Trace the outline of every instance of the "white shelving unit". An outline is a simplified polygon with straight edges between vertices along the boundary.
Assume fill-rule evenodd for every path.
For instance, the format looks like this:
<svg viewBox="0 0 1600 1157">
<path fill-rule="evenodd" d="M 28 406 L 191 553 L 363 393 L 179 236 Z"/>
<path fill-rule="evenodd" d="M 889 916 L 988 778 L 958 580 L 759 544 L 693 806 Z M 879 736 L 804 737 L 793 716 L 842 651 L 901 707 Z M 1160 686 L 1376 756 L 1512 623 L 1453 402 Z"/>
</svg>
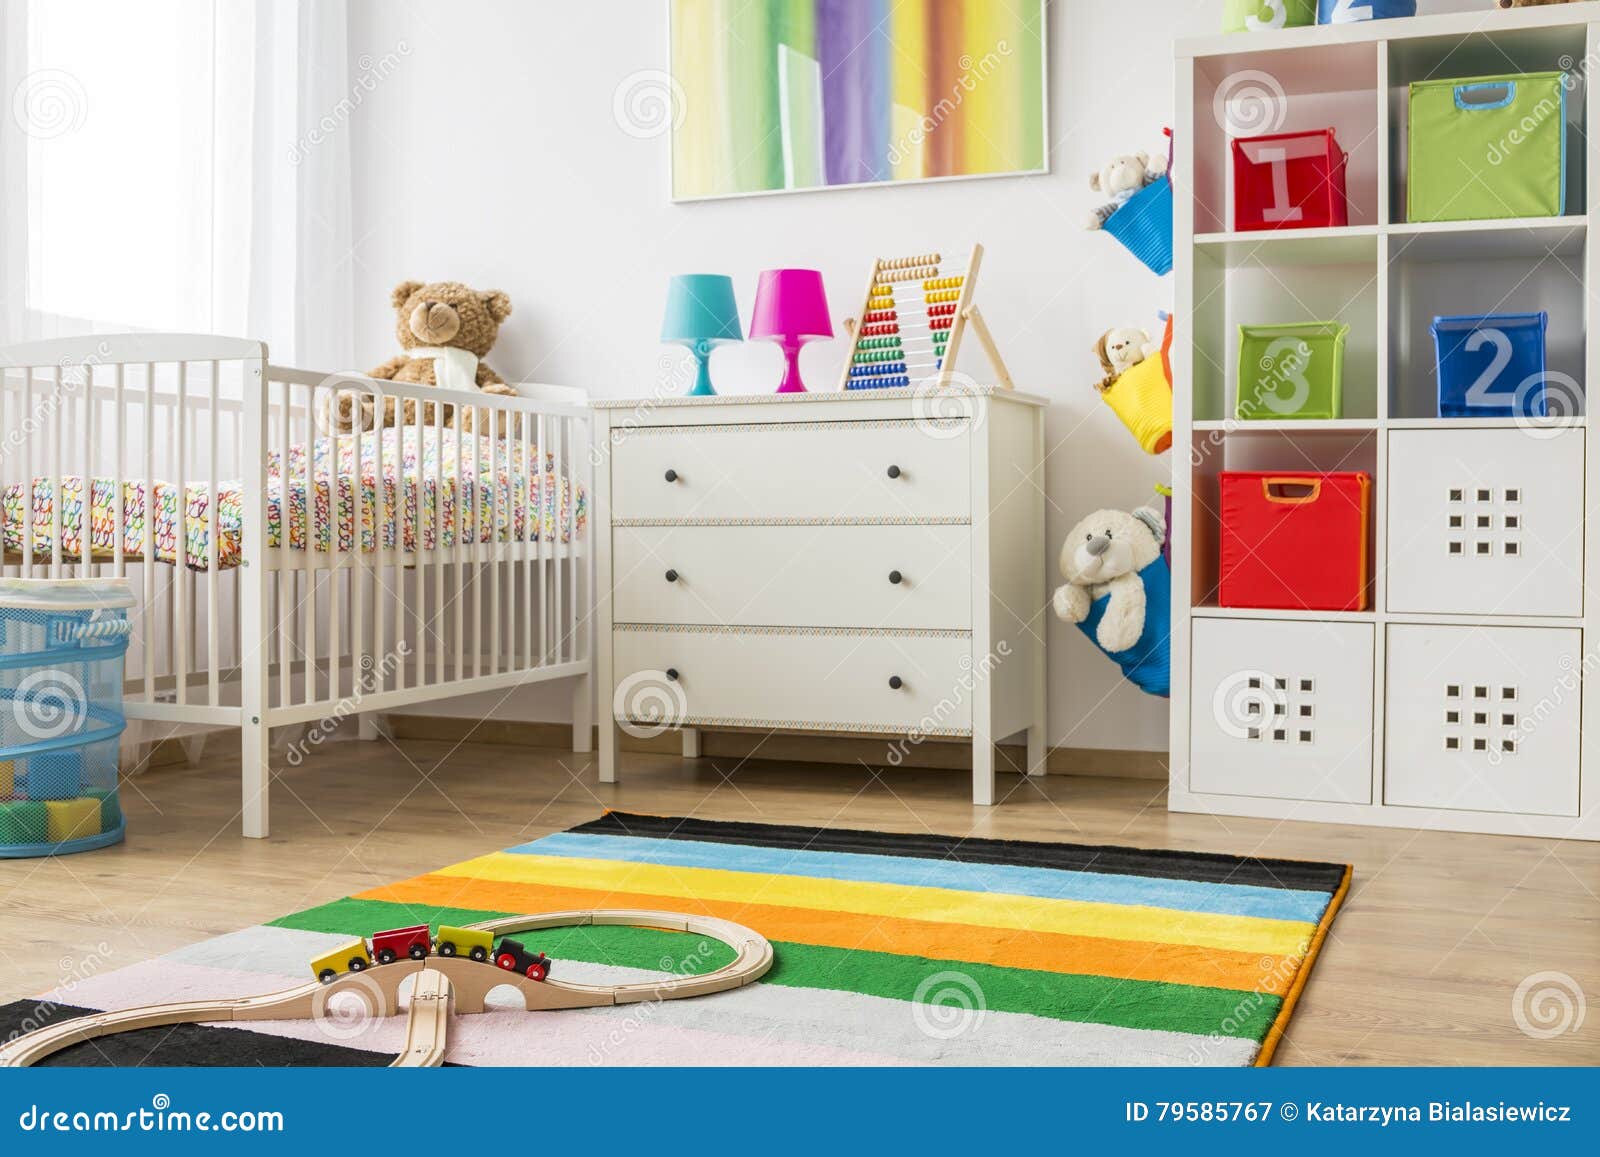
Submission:
<svg viewBox="0 0 1600 1157">
<path fill-rule="evenodd" d="M 1176 51 L 1174 504 L 1170 806 L 1174 811 L 1600 840 L 1600 694 L 1588 694 L 1586 673 L 1600 667 L 1600 598 L 1586 593 L 1585 574 L 1600 574 L 1600 527 L 1587 527 L 1586 512 L 1600 510 L 1600 447 L 1588 431 L 1581 391 L 1600 378 L 1600 344 L 1587 323 L 1600 282 L 1596 211 L 1600 153 L 1586 129 L 1600 124 L 1599 93 L 1586 76 L 1600 56 L 1600 2 L 1211 37 L 1180 42 Z M 1406 222 L 1406 95 L 1413 80 L 1553 70 L 1569 72 L 1567 214 L 1558 218 L 1432 223 Z M 1373 475 L 1370 610 L 1350 614 L 1218 607 L 1218 474 L 1235 469 L 1364 470 Z M 1544 423 L 1438 419 L 1430 322 L 1436 314 L 1549 311 L 1548 368 L 1580 386 L 1575 412 Z M 1232 232 L 1230 136 L 1332 127 L 1347 155 L 1348 227 L 1265 232 Z M 1343 417 L 1328 421 L 1233 421 L 1238 325 L 1315 320 L 1347 322 Z M 1238 706 L 1266 703 L 1264 718 Z"/>
</svg>

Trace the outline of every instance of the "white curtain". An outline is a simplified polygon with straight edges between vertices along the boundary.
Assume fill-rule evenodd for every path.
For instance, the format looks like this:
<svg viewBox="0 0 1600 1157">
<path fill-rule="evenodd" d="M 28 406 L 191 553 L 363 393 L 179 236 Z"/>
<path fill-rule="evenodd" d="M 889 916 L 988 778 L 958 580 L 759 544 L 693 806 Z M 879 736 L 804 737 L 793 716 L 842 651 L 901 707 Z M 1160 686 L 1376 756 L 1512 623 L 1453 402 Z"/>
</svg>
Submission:
<svg viewBox="0 0 1600 1157">
<path fill-rule="evenodd" d="M 275 361 L 314 368 L 345 369 L 351 362 L 352 305 L 349 119 L 355 113 L 346 54 L 345 0 L 1 0 L 0 95 L 5 100 L 0 138 L 0 340 L 133 329 L 226 333 L 266 340 Z"/>
</svg>

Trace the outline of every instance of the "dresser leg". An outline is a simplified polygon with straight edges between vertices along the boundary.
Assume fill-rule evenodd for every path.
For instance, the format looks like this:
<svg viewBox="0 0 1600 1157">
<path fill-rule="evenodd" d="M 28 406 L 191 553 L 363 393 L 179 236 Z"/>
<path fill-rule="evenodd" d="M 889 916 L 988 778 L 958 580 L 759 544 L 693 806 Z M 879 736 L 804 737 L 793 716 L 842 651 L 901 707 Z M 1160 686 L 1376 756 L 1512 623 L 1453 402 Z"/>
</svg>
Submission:
<svg viewBox="0 0 1600 1157">
<path fill-rule="evenodd" d="M 593 682 L 595 677 L 591 674 L 585 674 L 574 681 L 572 700 L 573 730 L 572 750 L 576 753 L 590 753 L 593 749 L 594 721 Z"/>
<path fill-rule="evenodd" d="M 701 757 L 701 735 L 699 729 L 689 728 L 682 728 L 680 732 L 682 745 L 682 756 L 686 759 L 696 759 Z"/>
<path fill-rule="evenodd" d="M 617 763 L 619 731 L 614 718 L 608 710 L 600 721 L 598 762 L 599 778 L 600 783 L 616 783 L 618 778 Z"/>
<path fill-rule="evenodd" d="M 1026 744 L 1027 774 L 1031 776 L 1044 776 L 1047 770 L 1047 750 L 1045 740 L 1045 726 L 1041 723 L 1028 728 L 1026 734 Z"/>
<path fill-rule="evenodd" d="M 994 744 L 991 736 L 984 734 L 973 734 L 973 767 L 972 776 L 974 806 L 992 806 L 995 802 L 996 789 Z"/>
</svg>

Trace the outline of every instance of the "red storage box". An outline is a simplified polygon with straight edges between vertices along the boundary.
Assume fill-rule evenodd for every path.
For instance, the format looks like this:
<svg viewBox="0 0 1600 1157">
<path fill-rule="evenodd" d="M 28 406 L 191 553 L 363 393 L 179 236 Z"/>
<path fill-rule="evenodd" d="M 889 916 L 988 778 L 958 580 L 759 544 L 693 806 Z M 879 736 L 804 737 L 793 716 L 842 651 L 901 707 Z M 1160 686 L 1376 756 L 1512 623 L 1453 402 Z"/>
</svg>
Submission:
<svg viewBox="0 0 1600 1157">
<path fill-rule="evenodd" d="M 1369 579 L 1368 531 L 1370 515 L 1371 476 L 1360 472 L 1223 472 L 1220 477 L 1221 529 L 1219 599 L 1223 607 L 1349 611 L 1366 610 Z"/>
<path fill-rule="evenodd" d="M 1308 132 L 1283 133 L 1233 140 L 1232 145 L 1234 173 L 1234 227 L 1236 231 L 1344 226 L 1349 222 L 1346 195 L 1346 155 L 1337 144 L 1333 128 Z"/>
</svg>

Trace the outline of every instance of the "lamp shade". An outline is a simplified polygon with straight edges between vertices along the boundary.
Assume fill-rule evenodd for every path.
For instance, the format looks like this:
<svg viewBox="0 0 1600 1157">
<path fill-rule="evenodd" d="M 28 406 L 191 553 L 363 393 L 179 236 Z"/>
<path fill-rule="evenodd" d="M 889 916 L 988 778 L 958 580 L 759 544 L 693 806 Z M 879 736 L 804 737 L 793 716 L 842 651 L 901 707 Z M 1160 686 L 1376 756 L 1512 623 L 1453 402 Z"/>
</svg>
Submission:
<svg viewBox="0 0 1600 1157">
<path fill-rule="evenodd" d="M 821 272 L 809 269 L 776 269 L 761 272 L 759 279 L 750 333 L 752 338 L 807 339 L 832 337 L 834 333 L 830 317 Z"/>
<path fill-rule="evenodd" d="M 660 337 L 660 341 L 688 343 L 742 341 L 743 336 L 731 277 L 719 274 L 686 274 L 673 276 L 670 281 L 667 306 Z"/>
</svg>

